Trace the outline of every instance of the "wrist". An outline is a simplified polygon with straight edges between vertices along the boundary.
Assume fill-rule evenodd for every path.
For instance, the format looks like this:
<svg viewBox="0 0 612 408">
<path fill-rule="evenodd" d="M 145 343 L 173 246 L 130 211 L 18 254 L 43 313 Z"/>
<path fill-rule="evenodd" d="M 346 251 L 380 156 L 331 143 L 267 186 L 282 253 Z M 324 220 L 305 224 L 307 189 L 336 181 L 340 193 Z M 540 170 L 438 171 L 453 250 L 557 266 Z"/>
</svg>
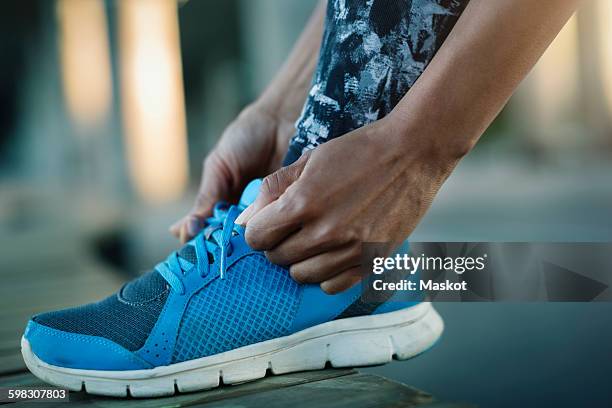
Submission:
<svg viewBox="0 0 612 408">
<path fill-rule="evenodd" d="M 250 105 L 253 108 L 279 123 L 283 123 L 290 122 L 292 125 L 297 119 L 301 107 L 297 108 L 292 106 L 288 106 L 287 100 L 282 98 L 279 92 L 274 92 L 266 90 Z"/>
<path fill-rule="evenodd" d="M 478 139 L 467 136 L 458 126 L 449 125 L 437 119 L 432 115 L 412 113 L 399 113 L 394 110 L 383 119 L 389 122 L 389 132 L 398 153 L 405 154 L 409 151 L 417 152 L 425 157 L 437 160 L 441 163 L 447 163 L 453 166 L 470 152 Z"/>
<path fill-rule="evenodd" d="M 284 144 L 292 137 L 295 132 L 295 119 L 290 119 L 278 109 L 278 104 L 274 100 L 261 97 L 256 100 L 244 108 L 241 115 L 253 114 L 270 125 L 275 129 L 274 133 L 280 143 Z"/>
<path fill-rule="evenodd" d="M 468 154 L 472 147 L 450 141 L 436 125 L 429 121 L 408 120 L 390 114 L 380 121 L 381 129 L 384 135 L 381 140 L 385 139 L 385 148 L 388 152 L 390 161 L 395 163 L 399 170 L 413 172 L 415 165 L 420 168 L 420 174 L 441 183 L 448 177 L 461 159 Z"/>
</svg>

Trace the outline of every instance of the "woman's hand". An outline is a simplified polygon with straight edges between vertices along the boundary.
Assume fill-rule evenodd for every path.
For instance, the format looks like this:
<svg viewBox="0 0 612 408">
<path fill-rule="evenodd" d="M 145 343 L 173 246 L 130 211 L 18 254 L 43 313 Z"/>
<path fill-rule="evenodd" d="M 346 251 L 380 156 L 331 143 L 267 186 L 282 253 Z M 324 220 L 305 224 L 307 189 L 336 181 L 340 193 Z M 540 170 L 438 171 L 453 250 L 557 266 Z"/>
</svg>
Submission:
<svg viewBox="0 0 612 408">
<path fill-rule="evenodd" d="M 381 120 L 323 144 L 294 164 L 267 177 L 258 200 L 236 221 L 246 225 L 246 239 L 252 247 L 266 251 L 271 261 L 289 265 L 292 276 L 301 282 L 320 282 L 323 289 L 331 293 L 346 289 L 359 280 L 359 251 L 361 242 L 399 242 L 406 238 L 421 219 L 441 185 L 461 157 L 471 149 L 516 88 L 577 7 L 579 0 L 558 1 L 504 0 L 472 0 L 432 61 L 421 76 L 388 116 Z"/>
<path fill-rule="evenodd" d="M 195 204 L 188 214 L 171 226 L 170 231 L 183 243 L 194 237 L 202 228 L 203 220 L 210 215 L 214 204 L 221 200 L 229 202 L 237 201 L 242 190 L 251 179 L 267 175 L 279 168 L 293 130 L 293 122 L 282 118 L 277 115 L 263 103 L 256 102 L 243 110 L 240 114 L 225 130 L 216 146 L 204 160 L 202 176 L 198 195 Z"/>
<path fill-rule="evenodd" d="M 290 272 L 293 278 L 302 283 L 321 283 L 322 289 L 329 293 L 336 293 L 350 287 L 360 280 L 360 255 L 362 242 L 385 242 L 400 243 L 411 233 L 428 208 L 441 185 L 457 162 L 458 157 L 446 156 L 432 147 L 431 143 L 419 143 L 420 137 L 414 137 L 409 145 L 396 135 L 404 130 L 397 129 L 397 122 L 388 117 L 321 145 L 307 153 L 292 165 L 281 169 L 265 178 L 258 198 L 236 222 L 246 225 L 246 240 L 251 247 L 266 251 L 266 256 L 274 263 L 290 266 Z"/>
</svg>

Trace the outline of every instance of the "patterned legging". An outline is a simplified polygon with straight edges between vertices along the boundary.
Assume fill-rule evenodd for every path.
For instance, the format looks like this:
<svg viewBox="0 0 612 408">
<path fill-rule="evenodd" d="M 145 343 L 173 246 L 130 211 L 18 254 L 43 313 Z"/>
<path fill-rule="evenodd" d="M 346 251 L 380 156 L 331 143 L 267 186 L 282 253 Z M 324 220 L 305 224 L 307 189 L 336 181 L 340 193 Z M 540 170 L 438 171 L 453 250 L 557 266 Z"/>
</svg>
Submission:
<svg viewBox="0 0 612 408">
<path fill-rule="evenodd" d="M 311 88 L 300 117 L 296 123 L 296 132 L 290 143 L 284 164 L 291 164 L 305 151 L 312 149 L 326 141 L 344 134 L 383 117 L 390 112 L 423 72 L 453 27 L 469 0 L 328 0 L 325 28 L 318 62 Z"/>
</svg>

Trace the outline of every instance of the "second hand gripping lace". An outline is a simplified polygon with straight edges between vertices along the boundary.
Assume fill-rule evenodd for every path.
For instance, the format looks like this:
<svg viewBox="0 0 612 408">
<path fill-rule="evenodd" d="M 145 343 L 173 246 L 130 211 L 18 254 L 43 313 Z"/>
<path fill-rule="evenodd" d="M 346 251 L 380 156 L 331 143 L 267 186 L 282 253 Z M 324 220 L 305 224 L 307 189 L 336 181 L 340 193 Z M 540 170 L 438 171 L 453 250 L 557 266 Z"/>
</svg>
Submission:
<svg viewBox="0 0 612 408">
<path fill-rule="evenodd" d="M 219 258 L 220 272 L 220 278 L 223 279 L 227 268 L 227 258 L 231 253 L 231 243 L 230 241 L 234 231 L 234 222 L 241 211 L 237 206 L 231 206 L 227 210 L 227 205 L 221 203 L 216 205 L 213 211 L 213 216 L 206 220 L 204 230 L 191 241 L 195 247 L 197 261 L 195 266 L 203 278 L 208 274 L 212 257 L 208 256 L 214 253 L 218 247 L 220 252 Z M 178 252 L 174 251 L 164 262 L 158 264 L 155 269 L 167 282 L 174 290 L 180 294 L 185 294 L 185 287 L 182 278 L 187 271 L 183 268 Z"/>
</svg>

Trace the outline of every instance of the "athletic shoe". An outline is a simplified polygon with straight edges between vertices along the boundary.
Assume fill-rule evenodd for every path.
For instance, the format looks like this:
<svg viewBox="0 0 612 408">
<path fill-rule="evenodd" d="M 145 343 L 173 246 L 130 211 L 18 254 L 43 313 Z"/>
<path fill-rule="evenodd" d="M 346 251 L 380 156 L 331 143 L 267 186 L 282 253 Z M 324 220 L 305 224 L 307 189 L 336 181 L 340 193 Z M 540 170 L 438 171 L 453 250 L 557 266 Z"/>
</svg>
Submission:
<svg viewBox="0 0 612 408">
<path fill-rule="evenodd" d="M 34 316 L 28 324 L 21 344 L 24 360 L 34 375 L 53 385 L 100 395 L 147 397 L 194 391 L 261 378 L 269 371 L 275 374 L 324 368 L 328 361 L 335 367 L 375 365 L 412 357 L 429 348 L 439 337 L 443 328 L 442 320 L 429 303 L 390 300 L 383 304 L 362 301 L 360 284 L 338 295 L 327 295 L 316 285 L 301 285 L 292 280 L 287 269 L 268 262 L 263 253 L 250 249 L 244 239 L 244 228 L 233 223 L 236 218 L 256 197 L 261 182 L 253 181 L 245 190 L 238 206 L 218 204 L 202 232 L 177 252 L 173 253 L 152 271 L 127 284 L 116 294 L 96 303 Z"/>
</svg>

